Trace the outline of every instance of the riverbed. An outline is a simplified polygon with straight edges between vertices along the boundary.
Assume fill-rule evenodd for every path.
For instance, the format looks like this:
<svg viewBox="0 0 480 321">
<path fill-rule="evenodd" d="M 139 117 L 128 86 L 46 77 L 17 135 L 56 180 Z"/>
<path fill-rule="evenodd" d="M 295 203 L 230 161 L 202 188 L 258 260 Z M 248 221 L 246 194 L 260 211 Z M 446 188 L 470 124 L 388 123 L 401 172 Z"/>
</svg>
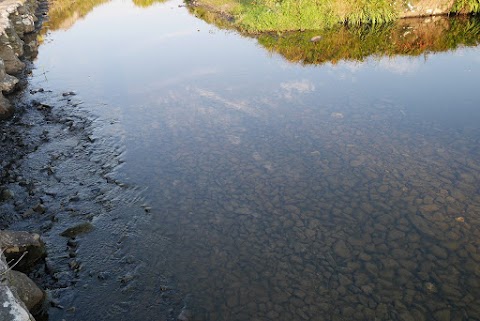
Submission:
<svg viewBox="0 0 480 321">
<path fill-rule="evenodd" d="M 62 188 L 55 186 L 54 175 L 47 175 L 56 196 L 71 188 L 84 192 L 67 204 L 49 209 L 62 213 L 58 217 L 87 217 L 94 229 L 67 244 L 75 248 L 76 280 L 59 286 L 59 274 L 51 284 L 55 304 L 48 308 L 49 320 L 334 320 L 480 320 L 480 92 L 480 51 L 478 34 L 449 48 L 402 52 L 376 52 L 361 56 L 337 55 L 328 59 L 312 59 L 292 49 L 271 43 L 282 40 L 282 34 L 269 39 L 248 37 L 231 30 L 223 30 L 197 17 L 178 0 L 142 6 L 125 0 L 115 0 L 96 6 L 90 13 L 73 12 L 64 23 L 46 23 L 26 95 L 53 106 L 61 101 L 61 125 L 69 127 L 68 112 L 75 114 L 88 131 L 78 143 L 58 128 L 59 143 L 40 149 L 36 154 L 46 159 L 57 150 L 66 162 L 55 171 L 64 178 Z M 50 255 L 50 265 L 67 266 L 71 261 L 60 254 L 65 241 L 50 230 L 54 255 Z M 434 32 L 416 42 L 419 46 L 440 43 Z M 476 19 L 456 23 L 471 23 L 465 30 L 477 30 L 479 23 Z M 332 51 L 353 52 L 344 42 Z M 37 170 L 36 157 L 28 157 L 27 164 Z M 309 36 L 303 44 L 313 51 Z M 403 37 L 413 32 L 405 27 Z"/>
</svg>

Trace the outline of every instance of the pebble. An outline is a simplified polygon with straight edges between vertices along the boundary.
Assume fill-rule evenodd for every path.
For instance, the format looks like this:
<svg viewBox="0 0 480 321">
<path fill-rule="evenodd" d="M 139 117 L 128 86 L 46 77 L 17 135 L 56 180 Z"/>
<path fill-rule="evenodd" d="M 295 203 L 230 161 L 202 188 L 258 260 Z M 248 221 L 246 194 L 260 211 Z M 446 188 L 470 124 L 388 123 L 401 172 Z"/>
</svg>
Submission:
<svg viewBox="0 0 480 321">
<path fill-rule="evenodd" d="M 73 238 L 81 234 L 87 233 L 93 230 L 93 225 L 89 222 L 85 222 L 73 226 L 69 228 L 68 228 L 61 233 L 60 234 L 61 236 Z"/>
<path fill-rule="evenodd" d="M 451 321 L 451 311 L 448 309 L 443 309 L 434 313 L 435 320 L 440 321 Z"/>
<path fill-rule="evenodd" d="M 334 246 L 334 251 L 336 255 L 342 258 L 346 259 L 351 257 L 351 253 L 345 242 L 342 240 L 340 240 L 336 242 Z"/>
<path fill-rule="evenodd" d="M 8 189 L 3 189 L 0 194 L 0 201 L 5 201 L 9 200 L 13 198 L 15 194 L 10 190 Z"/>
<path fill-rule="evenodd" d="M 46 212 L 46 209 L 44 205 L 40 203 L 38 204 L 34 207 L 32 208 L 36 213 L 43 214 Z"/>
<path fill-rule="evenodd" d="M 343 113 L 337 112 L 333 112 L 332 114 L 331 112 L 331 117 L 335 119 L 343 119 L 344 117 Z"/>
<path fill-rule="evenodd" d="M 424 285 L 425 289 L 430 293 L 435 293 L 437 292 L 437 288 L 434 284 L 430 282 L 426 282 Z"/>
</svg>

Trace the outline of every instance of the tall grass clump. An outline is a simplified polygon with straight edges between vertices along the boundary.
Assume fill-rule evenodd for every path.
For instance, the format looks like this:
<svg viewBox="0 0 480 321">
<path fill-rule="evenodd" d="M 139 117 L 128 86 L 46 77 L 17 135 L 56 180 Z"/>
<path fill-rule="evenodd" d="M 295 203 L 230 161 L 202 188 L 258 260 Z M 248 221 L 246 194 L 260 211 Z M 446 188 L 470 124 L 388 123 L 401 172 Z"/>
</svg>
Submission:
<svg viewBox="0 0 480 321">
<path fill-rule="evenodd" d="M 479 13 L 480 11 L 480 0 L 456 0 L 453 6 L 453 7 L 452 11 L 458 13 Z"/>
<path fill-rule="evenodd" d="M 396 17 L 395 11 L 391 0 L 255 0 L 248 2 L 244 2 L 241 7 L 237 12 L 237 21 L 240 27 L 247 31 L 254 32 L 295 30 L 311 30 L 327 28 L 339 23 L 343 23 L 352 25 L 385 23 L 393 21 Z"/>
<path fill-rule="evenodd" d="M 396 19 L 396 14 L 394 9 L 393 4 L 390 0 L 354 0 L 348 2 L 349 8 L 348 12 L 343 19 L 343 22 L 350 25 L 371 24 L 376 25 L 390 22 Z"/>
</svg>

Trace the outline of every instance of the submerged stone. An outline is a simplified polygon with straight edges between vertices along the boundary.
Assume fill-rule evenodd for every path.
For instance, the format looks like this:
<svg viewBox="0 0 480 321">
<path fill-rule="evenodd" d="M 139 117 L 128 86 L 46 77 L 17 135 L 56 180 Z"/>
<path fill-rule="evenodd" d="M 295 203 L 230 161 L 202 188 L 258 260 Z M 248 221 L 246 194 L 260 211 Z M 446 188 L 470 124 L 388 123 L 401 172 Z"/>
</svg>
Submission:
<svg viewBox="0 0 480 321">
<path fill-rule="evenodd" d="M 84 222 L 71 227 L 63 231 L 63 232 L 59 234 L 64 237 L 75 237 L 81 234 L 84 234 L 89 232 L 93 229 L 93 225 L 89 222 Z"/>
<path fill-rule="evenodd" d="M 340 257 L 345 259 L 351 257 L 351 252 L 344 241 L 342 240 L 340 240 L 336 242 L 334 246 L 334 251 L 336 255 Z"/>
</svg>

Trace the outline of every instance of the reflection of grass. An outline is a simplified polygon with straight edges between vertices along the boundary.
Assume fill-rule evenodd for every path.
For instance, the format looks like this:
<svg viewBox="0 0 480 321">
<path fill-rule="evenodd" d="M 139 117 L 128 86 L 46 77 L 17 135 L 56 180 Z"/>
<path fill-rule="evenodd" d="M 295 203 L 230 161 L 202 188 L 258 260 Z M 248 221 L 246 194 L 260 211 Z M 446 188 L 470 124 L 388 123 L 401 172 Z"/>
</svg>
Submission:
<svg viewBox="0 0 480 321">
<path fill-rule="evenodd" d="M 85 16 L 95 7 L 101 4 L 110 1 L 108 0 L 49 0 L 48 22 L 46 23 L 48 30 L 66 29 L 73 25 L 77 20 Z"/>
<path fill-rule="evenodd" d="M 167 1 L 165 0 L 132 0 L 135 5 L 135 6 L 140 7 L 148 7 L 156 3 L 161 3 Z"/>
<path fill-rule="evenodd" d="M 352 60 L 361 61 L 370 56 L 381 56 L 408 55 L 415 56 L 433 52 L 438 52 L 451 50 L 461 46 L 472 46 L 480 44 L 480 20 L 473 18 L 442 18 L 426 24 L 424 19 L 402 20 L 396 23 L 382 26 L 365 26 L 352 28 L 344 27 L 327 30 L 320 32 L 287 33 L 282 35 L 264 34 L 258 36 L 258 42 L 270 51 L 279 53 L 292 62 L 300 62 L 306 64 L 319 64 L 327 62 L 334 63 L 343 60 Z M 318 42 L 310 42 L 311 37 L 319 35 L 323 38 Z"/>
<path fill-rule="evenodd" d="M 49 0 L 48 22 L 44 26 L 49 30 L 67 29 L 73 25 L 77 20 L 84 17 L 97 6 L 109 1 L 111 0 Z M 165 2 L 167 0 L 132 0 L 135 5 L 139 7 L 147 7 L 152 5 L 155 3 Z"/>
<path fill-rule="evenodd" d="M 424 19 L 400 19 L 393 23 L 377 25 L 344 26 L 338 26 L 317 31 L 291 32 L 280 33 L 276 32 L 262 33 L 255 36 L 260 44 L 270 51 L 279 53 L 290 61 L 308 64 L 336 63 L 343 60 L 361 61 L 370 56 L 418 55 L 451 50 L 461 46 L 474 46 L 480 44 L 480 18 L 463 16 L 454 18 L 439 17 Z M 224 17 L 220 17 L 210 11 L 198 7 L 190 10 L 198 17 L 221 28 L 236 28 Z M 317 42 L 310 41 L 315 36 L 321 36 L 321 40 Z"/>
</svg>

